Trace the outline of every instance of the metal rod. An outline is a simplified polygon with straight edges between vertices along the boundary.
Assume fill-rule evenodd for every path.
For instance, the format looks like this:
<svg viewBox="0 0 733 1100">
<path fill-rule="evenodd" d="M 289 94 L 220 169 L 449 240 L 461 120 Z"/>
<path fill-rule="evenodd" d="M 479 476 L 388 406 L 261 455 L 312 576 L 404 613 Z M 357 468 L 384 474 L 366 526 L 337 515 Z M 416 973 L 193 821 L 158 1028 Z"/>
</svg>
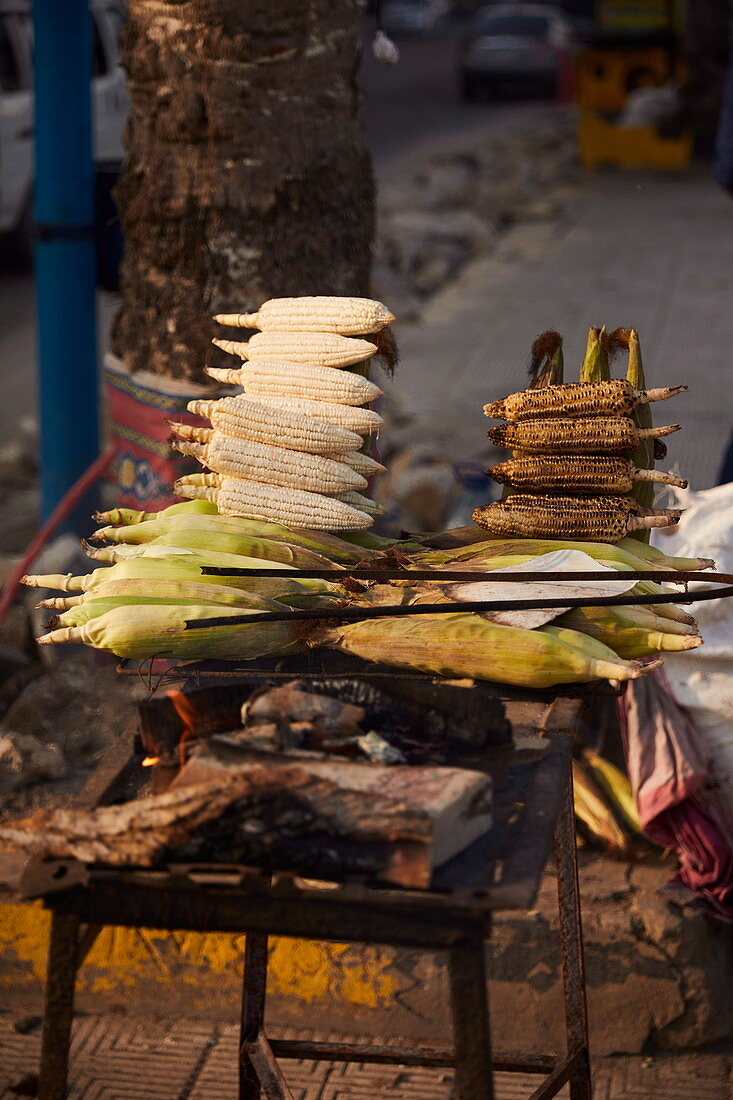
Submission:
<svg viewBox="0 0 733 1100">
<path fill-rule="evenodd" d="M 588 606 L 589 596 L 514 600 L 460 601 L 447 603 L 429 604 L 369 606 L 351 605 L 347 607 L 302 609 L 279 612 L 251 612 L 247 614 L 214 617 L 185 621 L 185 630 L 195 630 L 223 626 L 249 625 L 260 622 L 291 622 L 315 620 L 325 622 L 350 621 L 431 614 L 482 613 L 490 611 L 530 610 L 582 607 Z M 716 591 L 710 590 L 683 594 L 685 599 L 675 599 L 669 594 L 636 595 L 630 594 L 607 597 L 592 596 L 592 606 L 629 606 L 678 603 L 686 604 L 733 596 L 733 585 Z"/>
<path fill-rule="evenodd" d="M 337 581 L 349 580 L 426 580 L 438 583 L 447 581 L 470 582 L 492 581 L 506 583 L 550 582 L 559 580 L 578 581 L 650 581 L 683 584 L 694 581 L 733 584 L 733 574 L 699 570 L 692 571 L 646 570 L 602 570 L 545 572 L 533 571 L 460 570 L 454 569 L 355 568 L 351 570 L 322 568 L 314 569 L 287 569 L 269 567 L 255 568 L 201 564 L 201 575 L 212 576 L 266 577 L 284 579 L 325 579 Z"/>
<path fill-rule="evenodd" d="M 335 1061 L 376 1064 L 430 1067 L 449 1067 L 455 1065 L 455 1054 L 452 1049 L 429 1045 L 417 1045 L 412 1047 L 358 1043 L 319 1042 L 307 1040 L 268 1040 L 276 1057 L 322 1061 Z M 502 1051 L 493 1056 L 493 1069 L 500 1072 L 541 1073 L 553 1071 L 558 1063 L 557 1055 L 536 1055 L 510 1051 Z"/>
<path fill-rule="evenodd" d="M 245 1044 L 246 1052 L 256 1073 L 259 1085 L 264 1095 L 265 1100 L 295 1100 L 278 1065 L 269 1042 L 265 1035 L 260 1033 L 257 1037 Z"/>
<path fill-rule="evenodd" d="M 93 45 L 89 0 L 34 0 L 35 152 L 35 213 L 37 236 L 35 255 L 38 332 L 42 515 L 47 518 L 68 489 L 95 460 L 99 452 L 95 282 L 94 197 L 91 96 Z"/>
<path fill-rule="evenodd" d="M 239 1065 L 239 1100 L 260 1100 L 261 1092 L 259 1075 L 250 1056 L 251 1043 L 260 1035 L 264 1026 L 267 968 L 267 951 L 268 937 L 266 933 L 258 932 L 247 932 L 245 947 L 240 1034 Z"/>
<path fill-rule="evenodd" d="M 455 1056 L 455 1100 L 495 1100 L 490 1039 L 488 998 L 483 937 L 478 936 L 474 939 L 459 940 L 449 948 L 448 964 Z"/>
<path fill-rule="evenodd" d="M 557 868 L 558 900 L 568 1058 L 577 1060 L 571 1071 L 564 1075 L 558 1071 L 558 1087 L 569 1080 L 571 1100 L 591 1100 L 592 1094 L 588 1041 L 588 1023 L 581 910 L 575 839 L 574 801 L 572 771 L 569 763 L 555 833 L 555 856 Z M 554 1096 L 554 1092 L 543 1093 L 538 1089 L 538 1100 L 544 1096 Z"/>
<path fill-rule="evenodd" d="M 66 914 L 54 911 L 52 915 L 48 959 L 38 1092 L 38 1100 L 64 1100 L 67 1094 L 69 1052 L 74 1006 L 75 985 L 78 962 L 79 932 L 80 922 L 78 916 L 72 913 Z"/>
</svg>

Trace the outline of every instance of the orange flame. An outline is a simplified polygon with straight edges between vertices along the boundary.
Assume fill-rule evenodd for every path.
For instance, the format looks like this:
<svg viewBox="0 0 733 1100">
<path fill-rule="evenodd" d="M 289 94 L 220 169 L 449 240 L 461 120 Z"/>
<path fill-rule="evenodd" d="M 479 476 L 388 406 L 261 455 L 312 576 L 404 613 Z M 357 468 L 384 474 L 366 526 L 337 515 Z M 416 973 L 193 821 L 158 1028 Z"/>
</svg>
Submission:
<svg viewBox="0 0 733 1100">
<path fill-rule="evenodd" d="M 143 767 L 149 767 L 157 764 L 159 760 L 159 756 L 148 756 L 143 759 L 141 763 Z"/>
</svg>

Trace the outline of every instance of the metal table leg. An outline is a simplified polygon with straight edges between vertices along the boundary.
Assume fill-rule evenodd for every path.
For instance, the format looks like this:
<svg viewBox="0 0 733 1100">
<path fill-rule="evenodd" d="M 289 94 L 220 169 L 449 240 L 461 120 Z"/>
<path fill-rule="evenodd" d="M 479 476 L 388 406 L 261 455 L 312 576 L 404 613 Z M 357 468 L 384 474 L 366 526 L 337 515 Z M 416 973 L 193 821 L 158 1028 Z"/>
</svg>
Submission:
<svg viewBox="0 0 733 1100">
<path fill-rule="evenodd" d="M 580 1063 L 569 1080 L 570 1100 L 591 1100 L 592 1095 L 589 1050 L 584 958 L 576 850 L 572 772 L 570 770 L 555 832 L 555 856 L 557 868 L 559 913 L 568 1055 L 580 1054 Z"/>
<path fill-rule="evenodd" d="M 477 935 L 476 939 L 459 941 L 450 949 L 448 962 L 455 1057 L 455 1100 L 494 1100 L 493 1073 L 490 1040 L 489 1012 L 483 936 Z"/>
<path fill-rule="evenodd" d="M 54 912 L 52 914 L 45 996 L 45 1001 L 39 1081 L 38 1100 L 64 1100 L 67 1094 L 67 1083 L 70 1039 L 73 1016 L 75 986 L 79 949 L 79 918 L 75 915 Z"/>
<path fill-rule="evenodd" d="M 268 938 L 266 933 L 247 933 L 245 947 L 239 1058 L 239 1100 L 260 1100 L 261 1094 L 260 1080 L 255 1065 L 250 1057 L 248 1047 L 259 1039 L 264 1027 L 264 1022 L 267 970 L 267 956 Z"/>
</svg>

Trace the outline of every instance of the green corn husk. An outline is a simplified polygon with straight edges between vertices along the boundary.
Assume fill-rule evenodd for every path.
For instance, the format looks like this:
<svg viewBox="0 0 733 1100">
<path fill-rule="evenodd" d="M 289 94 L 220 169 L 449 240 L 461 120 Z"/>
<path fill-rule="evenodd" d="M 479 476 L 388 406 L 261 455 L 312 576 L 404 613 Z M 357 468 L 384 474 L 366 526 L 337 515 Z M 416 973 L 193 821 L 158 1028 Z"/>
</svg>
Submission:
<svg viewBox="0 0 733 1100">
<path fill-rule="evenodd" d="M 218 515 L 218 511 L 213 503 L 203 500 L 197 499 L 184 501 L 172 505 L 158 512 L 148 512 L 124 508 L 115 508 L 108 511 L 95 513 L 94 517 L 95 521 L 110 524 L 132 525 L 147 521 L 158 520 L 181 514 L 192 515 L 199 514 Z"/>
<path fill-rule="evenodd" d="M 597 786 L 581 763 L 573 758 L 572 765 L 574 796 L 574 807 L 576 816 L 590 836 L 601 843 L 608 852 L 617 856 L 626 857 L 629 851 L 629 841 Z"/>
<path fill-rule="evenodd" d="M 131 544 L 123 542 L 104 547 L 92 548 L 87 544 L 83 544 L 86 553 L 93 559 L 112 562 L 148 555 L 153 547 L 166 547 L 177 550 L 189 550 L 207 558 L 215 554 L 241 556 L 249 560 L 258 559 L 262 567 L 283 564 L 302 569 L 337 568 L 329 559 L 304 548 L 254 537 L 225 532 L 211 532 L 204 530 L 171 529 L 147 541 Z"/>
<path fill-rule="evenodd" d="M 666 566 L 678 571 L 686 571 L 714 569 L 716 564 L 713 559 L 703 558 L 690 558 L 665 555 L 662 551 L 650 544 L 646 543 L 639 545 L 638 540 L 632 540 L 630 536 L 620 540 L 617 545 L 622 548 L 647 560 L 655 569 Z"/>
<path fill-rule="evenodd" d="M 470 613 L 456 612 L 455 614 L 410 616 L 361 621 L 324 630 L 317 638 L 320 643 L 369 660 L 451 677 L 490 680 L 520 686 L 541 688 L 563 683 L 584 682 L 606 678 L 622 680 L 636 678 L 644 672 L 637 665 L 621 660 L 603 661 L 588 657 L 585 653 L 540 631 L 498 626 Z"/>
<path fill-rule="evenodd" d="M 307 633 L 303 623 L 271 622 L 258 622 L 250 624 L 224 625 L 193 629 L 188 625 L 204 619 L 238 617 L 258 613 L 247 609 L 207 605 L 174 606 L 147 605 L 117 607 L 79 626 L 63 627 L 39 638 L 39 644 L 81 643 L 129 659 L 168 658 L 190 660 L 214 659 L 235 660 L 249 660 L 273 654 L 279 655 L 300 650 L 304 646 Z"/>
<path fill-rule="evenodd" d="M 628 335 L 628 345 L 629 353 L 626 376 L 631 385 L 640 390 L 646 389 L 646 384 L 637 330 L 630 329 Z M 632 460 L 638 468 L 654 469 L 654 452 L 653 439 L 643 439 L 632 456 Z M 654 508 L 654 483 L 638 481 L 634 485 L 630 494 L 645 508 Z M 653 418 L 650 404 L 646 403 L 636 407 L 633 413 L 634 423 L 641 428 L 653 427 Z M 629 537 L 648 544 L 650 537 L 650 530 L 640 530 L 632 533 Z"/>
<path fill-rule="evenodd" d="M 320 593 L 344 596 L 341 587 L 324 580 L 303 578 L 296 580 L 288 580 L 289 566 L 281 565 L 283 577 L 257 577 L 234 575 L 210 575 L 203 572 L 206 566 L 220 563 L 203 560 L 193 554 L 177 557 L 161 557 L 139 558 L 120 562 L 109 567 L 101 567 L 84 576 L 63 575 L 59 574 L 23 577 L 22 582 L 31 587 L 45 588 L 77 592 L 90 590 L 102 584 L 124 579 L 148 580 L 153 584 L 160 581 L 191 581 L 223 586 L 280 599 L 286 594 Z M 228 559 L 221 564 L 225 568 L 233 564 L 229 559 L 231 555 L 219 555 Z M 258 562 L 258 566 L 278 568 L 277 564 Z M 244 565 L 240 558 L 236 564 Z"/>
<path fill-rule="evenodd" d="M 188 585 L 171 583 L 159 586 L 167 592 L 157 590 L 153 593 L 149 592 L 152 586 L 146 582 L 120 581 L 115 584 L 101 585 L 80 602 L 54 617 L 46 624 L 49 630 L 62 626 L 79 626 L 117 607 L 131 607 L 151 605 L 186 607 L 204 604 L 264 611 L 287 611 L 287 605 L 263 596 L 221 586 L 192 583 Z M 148 594 L 143 594 L 137 589 L 131 590 L 130 585 L 145 585 Z"/>
<path fill-rule="evenodd" d="M 217 539 L 224 536 L 241 538 L 244 545 L 261 546 L 261 553 L 246 549 L 240 552 L 273 560 L 293 560 L 299 553 L 304 560 L 309 552 L 324 561 L 351 563 L 370 557 L 369 551 L 358 546 L 353 546 L 337 536 L 322 532 L 311 532 L 301 529 L 292 531 L 280 525 L 252 520 L 242 517 L 217 515 L 177 515 L 159 520 L 149 520 L 122 527 L 107 526 L 101 528 L 91 537 L 109 540 L 114 543 L 141 544 L 163 538 L 173 543 L 178 541 L 179 532 L 186 536 L 211 536 L 211 547 L 215 548 Z M 282 547 L 288 547 L 294 557 L 287 557 Z"/>
<path fill-rule="evenodd" d="M 640 835 L 642 831 L 641 821 L 628 777 L 611 763 L 589 747 L 585 747 L 582 751 L 583 764 L 587 767 L 596 783 L 608 799 L 614 812 L 619 816 L 623 824 Z"/>
<path fill-rule="evenodd" d="M 606 329 L 605 325 L 599 328 L 592 326 L 589 329 L 585 355 L 580 370 L 579 378 L 580 382 L 596 382 L 610 380 L 610 370 L 608 353 Z"/>
<path fill-rule="evenodd" d="M 695 648 L 702 644 L 702 638 L 698 635 L 679 635 L 647 630 L 636 626 L 611 609 L 601 606 L 590 606 L 569 610 L 557 620 L 559 625 L 587 633 L 611 648 L 624 660 L 633 660 L 655 655 L 664 652 L 677 652 Z"/>
<path fill-rule="evenodd" d="M 595 637 L 581 631 L 553 623 L 538 627 L 541 631 L 586 653 L 589 657 L 612 662 L 618 661 L 619 655 L 610 647 Z"/>
</svg>

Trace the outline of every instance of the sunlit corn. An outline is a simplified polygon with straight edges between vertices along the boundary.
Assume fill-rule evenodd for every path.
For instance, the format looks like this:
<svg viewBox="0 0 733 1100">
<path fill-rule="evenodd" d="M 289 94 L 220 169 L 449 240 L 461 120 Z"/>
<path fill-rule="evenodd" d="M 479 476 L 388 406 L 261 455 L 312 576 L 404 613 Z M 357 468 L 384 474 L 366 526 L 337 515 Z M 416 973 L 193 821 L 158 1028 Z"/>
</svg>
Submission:
<svg viewBox="0 0 733 1100">
<path fill-rule="evenodd" d="M 96 522 L 127 526 L 155 519 L 159 520 L 181 514 L 192 515 L 216 515 L 217 511 L 214 505 L 207 501 L 181 501 L 156 512 L 148 512 L 126 508 L 115 508 L 106 511 L 94 513 L 93 517 Z"/>
<path fill-rule="evenodd" d="M 367 481 L 349 466 L 322 455 L 296 451 L 226 435 L 216 430 L 207 444 L 183 441 L 174 442 L 174 446 L 183 454 L 193 456 L 202 464 L 214 472 L 269 484 L 303 489 L 328 495 L 366 488 Z"/>
<path fill-rule="evenodd" d="M 621 657 L 628 660 L 637 659 L 663 652 L 678 652 L 696 648 L 702 644 L 702 638 L 698 635 L 682 635 L 644 629 L 623 618 L 621 609 L 599 606 L 588 606 L 568 611 L 557 621 L 562 625 L 587 633 L 611 648 Z"/>
<path fill-rule="evenodd" d="M 80 643 L 113 653 L 122 658 L 144 659 L 152 657 L 200 660 L 210 658 L 248 660 L 274 653 L 281 654 L 300 648 L 299 641 L 303 633 L 302 624 L 282 622 L 262 622 L 228 625 L 225 620 L 259 613 L 248 609 L 225 607 L 218 605 L 142 605 L 137 607 L 124 606 L 111 610 L 77 627 L 63 627 L 39 638 L 38 644 Z M 224 620 L 224 625 L 193 629 L 192 624 L 211 618 Z"/>
<path fill-rule="evenodd" d="M 550 418 L 529 420 L 503 425 L 490 429 L 487 437 L 496 445 L 536 454 L 592 454 L 629 455 L 636 449 L 641 439 L 665 436 L 679 429 L 679 424 L 638 430 L 629 417 L 602 417 L 580 418 Z"/>
<path fill-rule="evenodd" d="M 584 747 L 582 751 L 583 764 L 589 769 L 593 778 L 606 796 L 614 810 L 626 826 L 638 833 L 642 831 L 641 821 L 628 777 L 618 768 L 590 747 Z"/>
<path fill-rule="evenodd" d="M 637 406 L 670 398 L 686 390 L 688 386 L 679 386 L 636 391 L 626 380 L 609 380 L 611 381 L 566 383 L 539 389 L 528 389 L 511 395 L 503 400 L 490 403 L 483 407 L 486 416 L 513 422 L 548 417 L 631 416 Z"/>
<path fill-rule="evenodd" d="M 598 841 L 611 853 L 621 856 L 627 856 L 629 844 L 628 838 L 616 819 L 601 792 L 581 764 L 575 758 L 572 763 L 575 815 L 594 839 Z"/>
<path fill-rule="evenodd" d="M 538 631 L 496 625 L 469 613 L 457 612 L 453 614 L 432 614 L 368 620 L 336 626 L 318 637 L 321 642 L 369 660 L 447 676 L 492 680 L 520 686 L 541 688 L 563 683 L 588 681 L 605 678 L 618 679 L 636 678 L 643 673 L 639 666 L 620 660 L 604 661 L 589 657 L 586 653 Z"/>
<path fill-rule="evenodd" d="M 224 351 L 245 360 L 263 359 L 271 361 L 278 360 L 335 367 L 346 367 L 370 359 L 378 350 L 376 345 L 366 340 L 318 331 L 293 333 L 283 332 L 258 332 L 246 342 L 214 339 L 213 343 Z"/>
<path fill-rule="evenodd" d="M 271 362 L 257 359 L 237 370 L 229 370 L 210 367 L 204 368 L 209 375 L 219 381 L 243 386 L 247 395 L 256 400 L 262 395 L 292 400 L 304 399 L 342 404 L 363 405 L 375 400 L 383 392 L 373 382 L 351 371 L 315 365 Z"/>
<path fill-rule="evenodd" d="M 276 395 L 259 393 L 256 398 L 259 403 L 275 407 L 303 420 L 307 420 L 313 417 L 337 425 L 341 428 L 360 435 L 368 435 L 378 430 L 384 423 L 383 418 L 375 411 L 360 407 L 323 401 L 292 398 L 286 399 Z"/>
<path fill-rule="evenodd" d="M 296 408 L 282 406 L 277 402 L 253 402 L 242 396 L 223 398 L 217 401 L 191 401 L 188 406 L 189 411 L 210 419 L 213 429 L 220 429 L 223 433 L 270 445 L 316 454 L 342 453 L 360 448 L 362 441 L 359 434 L 326 415 L 305 416 Z M 186 432 L 185 426 L 174 425 L 181 437 L 197 439 L 195 432 Z M 208 442 L 199 436 L 198 441 Z"/>
<path fill-rule="evenodd" d="M 338 499 L 355 508 L 371 516 L 376 517 L 383 515 L 385 513 L 385 509 L 382 505 L 370 498 L 360 493 L 351 491 L 338 494 Z"/>
<path fill-rule="evenodd" d="M 307 331 L 327 332 L 350 336 L 378 332 L 395 320 L 388 308 L 379 301 L 356 297 L 322 296 L 275 298 L 265 302 L 255 313 L 232 313 L 215 315 L 214 320 L 221 324 L 235 327 L 256 328 L 269 332 L 282 332 L 301 333 Z"/>
<path fill-rule="evenodd" d="M 204 498 L 213 501 L 222 513 L 276 521 L 295 528 L 302 527 L 329 531 L 367 528 L 373 523 L 370 516 L 334 498 L 311 492 L 215 475 L 205 482 L 196 482 L 190 477 L 176 481 L 175 490 L 178 495 Z"/>
</svg>

